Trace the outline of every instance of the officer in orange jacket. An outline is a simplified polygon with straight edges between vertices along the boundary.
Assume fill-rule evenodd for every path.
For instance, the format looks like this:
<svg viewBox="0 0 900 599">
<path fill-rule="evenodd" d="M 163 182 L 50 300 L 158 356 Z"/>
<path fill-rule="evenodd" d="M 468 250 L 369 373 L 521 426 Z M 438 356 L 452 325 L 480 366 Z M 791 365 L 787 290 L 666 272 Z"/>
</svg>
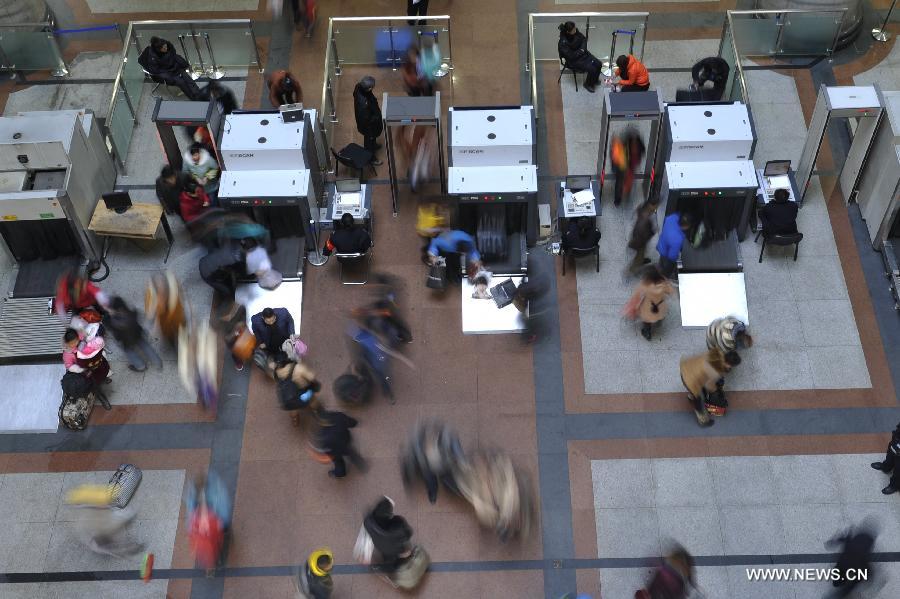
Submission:
<svg viewBox="0 0 900 599">
<path fill-rule="evenodd" d="M 633 91 L 648 91 L 650 83 L 648 70 L 634 55 L 620 55 L 616 60 L 616 67 L 615 72 L 620 78 L 619 84 L 622 92 Z"/>
</svg>

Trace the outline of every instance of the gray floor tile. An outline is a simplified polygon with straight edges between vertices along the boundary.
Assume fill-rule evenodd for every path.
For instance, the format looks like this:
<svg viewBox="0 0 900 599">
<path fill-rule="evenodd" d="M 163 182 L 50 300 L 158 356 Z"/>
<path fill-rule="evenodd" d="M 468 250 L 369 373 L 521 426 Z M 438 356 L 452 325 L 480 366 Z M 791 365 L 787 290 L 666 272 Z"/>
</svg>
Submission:
<svg viewBox="0 0 900 599">
<path fill-rule="evenodd" d="M 8 584 L 0 585 L 0 599 L 31 599 L 47 597 L 51 596 L 49 592 L 43 592 L 41 583 L 31 583 L 33 584 L 22 583 Z M 61 584 L 69 584 L 67 583 L 58 583 Z"/>
<path fill-rule="evenodd" d="M 813 378 L 810 365 L 805 352 L 792 349 L 780 349 L 759 347 L 743 352 L 742 356 L 748 364 L 742 363 L 735 369 L 735 377 L 728 376 L 728 386 L 736 390 L 756 389 L 769 390 L 812 389 Z M 745 365 L 751 366 L 753 379 L 748 381 L 738 377 L 746 372 Z"/>
<path fill-rule="evenodd" d="M 722 506 L 740 506 L 773 504 L 775 499 L 772 467 L 768 457 L 741 456 L 739 457 L 709 457 L 709 467 L 711 472 L 718 504 Z"/>
<path fill-rule="evenodd" d="M 49 522 L 53 520 L 56 514 L 57 506 L 62 489 L 64 475 L 60 473 L 18 473 L 4 475 L 4 483 L 0 489 L 0 522 Z"/>
<path fill-rule="evenodd" d="M 695 570 L 695 582 L 703 596 L 709 599 L 717 598 L 736 597 L 730 590 L 727 572 L 724 567 L 697 567 Z"/>
<path fill-rule="evenodd" d="M 605 597 L 617 597 L 628 598 L 633 597 L 636 590 L 642 588 L 648 581 L 652 575 L 653 571 L 651 568 L 605 568 L 599 570 L 600 586 Z"/>
<path fill-rule="evenodd" d="M 659 507 L 707 507 L 716 505 L 716 497 L 712 491 L 713 487 L 712 478 L 706 458 L 679 458 L 675 459 L 652 459 L 652 467 L 655 503 Z"/>
<path fill-rule="evenodd" d="M 716 507 L 660 507 L 657 511 L 657 517 L 659 524 L 659 535 L 661 544 L 665 547 L 667 540 L 677 542 L 687 549 L 692 555 L 723 555 L 724 547 L 719 519 Z"/>
<path fill-rule="evenodd" d="M 809 256 L 795 263 L 796 267 L 791 269 L 791 280 L 794 287 L 795 298 L 803 301 L 819 299 L 847 299 L 848 295 L 839 258 L 835 256 Z"/>
<path fill-rule="evenodd" d="M 130 503 L 138 513 L 140 519 L 177 519 L 180 512 L 185 485 L 185 472 L 181 470 L 148 470 L 143 473 L 143 478 Z"/>
<path fill-rule="evenodd" d="M 121 597 L 127 597 L 131 599 L 165 599 L 168 581 L 160 579 L 161 580 L 152 580 L 147 583 L 139 580 L 119 581 L 87 582 L 45 583 L 40 586 L 41 597 L 48 599 L 117 599 Z"/>
<path fill-rule="evenodd" d="M 643 393 L 685 393 L 684 388 L 681 382 L 679 366 L 680 358 L 688 352 L 681 350 L 669 350 L 655 349 L 652 345 L 652 339 L 639 353 L 641 380 L 641 389 Z"/>
<path fill-rule="evenodd" d="M 621 315 L 622 304 L 590 304 L 581 307 L 579 313 L 581 324 L 582 346 L 585 351 L 622 350 L 636 350 L 640 347 L 638 342 L 645 342 L 634 323 L 625 319 Z"/>
<path fill-rule="evenodd" d="M 4 522 L 4 539 L 0 546 L 0 567 L 5 572 L 39 572 L 43 571 L 49 545 L 51 533 L 51 524 L 47 522 Z"/>
<path fill-rule="evenodd" d="M 644 508 L 632 508 L 628 509 L 603 509 L 597 510 L 597 538 L 598 556 L 602 558 L 609 557 L 656 557 L 660 555 L 660 546 L 656 510 Z"/>
<path fill-rule="evenodd" d="M 710 39 L 674 40 L 656 41 L 647 41 L 644 48 L 645 64 L 651 71 L 655 68 L 685 68 L 690 69 L 696 62 L 705 57 L 717 55 L 720 42 L 720 38 Z M 689 72 L 684 75 L 690 79 Z"/>
<path fill-rule="evenodd" d="M 876 461 L 880 461 L 884 458 L 883 454 L 835 454 L 830 457 L 837 475 L 837 482 L 842 502 L 875 502 L 882 503 L 892 501 L 893 499 L 880 493 L 881 489 L 887 485 L 889 477 L 882 473 L 871 468 L 870 463 Z"/>
<path fill-rule="evenodd" d="M 582 260 L 577 262 L 578 292 L 579 304 L 599 303 L 604 304 L 617 303 L 622 307 L 633 292 L 633 281 L 625 276 L 626 264 L 624 260 L 617 261 L 603 259 L 601 254 L 601 264 L 599 274 L 595 270 L 595 265 Z M 567 270 L 567 276 L 573 276 L 571 270 Z"/>
<path fill-rule="evenodd" d="M 795 599 L 793 582 L 765 582 L 748 580 L 747 567 L 743 566 L 730 566 L 726 568 L 731 597 L 743 599 Z"/>
<path fill-rule="evenodd" d="M 813 383 L 817 389 L 848 388 L 871 388 L 871 381 L 862 348 L 858 346 L 849 347 L 832 347 L 808 348 L 807 353 L 811 367 Z"/>
<path fill-rule="evenodd" d="M 567 156 L 568 174 L 578 175 L 579 174 L 592 174 L 596 173 L 596 168 L 598 149 L 598 143 L 587 141 L 583 142 L 577 141 L 569 141 L 567 144 Z"/>
<path fill-rule="evenodd" d="M 172 368 L 167 369 L 164 367 L 163 371 L 150 370 L 146 374 L 141 390 L 140 404 L 148 404 L 193 403 L 197 399 L 189 394 L 182 383 L 177 371 Z"/>
<path fill-rule="evenodd" d="M 780 554 L 790 551 L 785 541 L 784 529 L 778 507 L 773 505 L 757 506 L 743 505 L 739 506 L 720 506 L 720 518 L 726 555 L 765 555 Z"/>
<path fill-rule="evenodd" d="M 814 255 L 837 255 L 837 250 L 828 213 L 824 210 L 808 209 L 799 210 L 797 221 L 797 229 L 805 234 L 799 248 L 798 259 Z"/>
<path fill-rule="evenodd" d="M 806 302 L 798 302 L 798 308 L 805 341 L 808 346 L 848 346 L 861 345 L 852 306 L 848 300 L 810 300 Z"/>
<path fill-rule="evenodd" d="M 745 269 L 744 274 L 748 299 L 752 304 L 752 300 L 781 301 L 795 299 L 791 278 L 791 272 L 782 261 L 764 259 L 764 263 L 758 263 L 755 258 L 758 254 L 758 245 L 754 255 L 752 246 L 748 252 L 745 244 L 741 247 L 745 257 Z M 756 326 L 755 321 L 751 313 L 751 326 Z"/>
<path fill-rule="evenodd" d="M 749 297 L 748 302 L 748 307 L 751 323 L 749 329 L 754 341 L 752 349 L 748 350 L 753 352 L 761 348 L 786 349 L 796 350 L 805 348 L 805 341 L 798 308 L 798 302 L 789 299 L 785 300 Z"/>
<path fill-rule="evenodd" d="M 793 77 L 769 70 L 744 70 L 744 79 L 751 95 L 751 100 L 756 104 L 799 104 L 797 89 Z"/>
<path fill-rule="evenodd" d="M 777 503 L 784 505 L 820 503 L 839 503 L 841 499 L 834 462 L 829 455 L 788 455 L 786 456 L 772 456 L 770 461 L 774 475 Z"/>
<path fill-rule="evenodd" d="M 592 461 L 591 465 L 595 507 L 599 509 L 608 508 L 624 508 L 653 507 L 654 503 L 651 475 L 651 461 L 647 459 L 624 459 L 622 460 L 600 460 Z"/>
<path fill-rule="evenodd" d="M 585 392 L 591 394 L 601 394 L 634 392 L 641 387 L 641 378 L 639 366 L 639 355 L 637 351 L 606 351 L 602 352 L 583 352 L 583 363 L 585 378 Z"/>
<path fill-rule="evenodd" d="M 792 553 L 821 553 L 826 552 L 825 543 L 834 536 L 834 532 L 831 528 L 832 523 L 841 523 L 843 516 L 843 507 L 839 504 L 810 504 L 800 505 L 783 505 L 779 506 L 787 546 Z"/>
</svg>

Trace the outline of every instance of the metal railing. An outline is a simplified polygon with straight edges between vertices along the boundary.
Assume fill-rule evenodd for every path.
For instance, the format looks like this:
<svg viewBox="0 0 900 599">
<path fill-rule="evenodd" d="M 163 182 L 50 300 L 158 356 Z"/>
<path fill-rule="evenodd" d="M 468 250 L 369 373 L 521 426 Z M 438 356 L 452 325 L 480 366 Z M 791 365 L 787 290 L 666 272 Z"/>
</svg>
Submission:
<svg viewBox="0 0 900 599">
<path fill-rule="evenodd" d="M 32 23 L 0 24 L 0 70 L 15 72 L 50 70 L 54 77 L 64 77 L 69 73 L 59 47 L 52 23 L 48 22 Z"/>
<path fill-rule="evenodd" d="M 423 36 L 432 36 L 441 52 L 441 70 L 449 74 L 451 93 L 453 84 L 452 72 L 453 68 L 450 17 L 446 15 L 436 15 L 417 18 L 425 21 L 425 25 L 408 25 L 409 16 L 359 17 L 333 17 L 329 19 L 319 118 L 319 123 L 326 147 L 327 168 L 330 172 L 333 168 L 330 152 L 335 127 L 340 121 L 337 106 L 337 99 L 340 93 L 340 79 L 345 65 L 371 65 L 396 69 L 400 67 L 410 46 Z"/>
<path fill-rule="evenodd" d="M 529 72 L 530 96 L 536 119 L 539 115 L 539 100 L 537 82 L 537 61 L 559 61 L 557 44 L 559 39 L 558 24 L 572 20 L 584 34 L 587 40 L 588 50 L 608 67 L 616 52 L 616 34 L 627 34 L 629 49 L 638 48 L 637 59 L 643 60 L 649 12 L 579 12 L 577 13 L 528 13 L 528 26 L 527 54 L 525 68 Z"/>
<path fill-rule="evenodd" d="M 153 36 L 163 37 L 169 40 L 187 61 L 192 77 L 196 79 L 205 76 L 211 79 L 224 77 L 227 68 L 242 69 L 255 66 L 260 73 L 264 71 L 252 23 L 249 19 L 218 19 L 198 21 L 167 20 L 163 21 L 134 21 L 129 23 L 125 36 L 118 70 L 115 79 L 104 126 L 107 144 L 115 156 L 120 167 L 124 169 L 131 138 L 147 77 L 143 69 L 138 63 L 138 58 Z"/>
</svg>

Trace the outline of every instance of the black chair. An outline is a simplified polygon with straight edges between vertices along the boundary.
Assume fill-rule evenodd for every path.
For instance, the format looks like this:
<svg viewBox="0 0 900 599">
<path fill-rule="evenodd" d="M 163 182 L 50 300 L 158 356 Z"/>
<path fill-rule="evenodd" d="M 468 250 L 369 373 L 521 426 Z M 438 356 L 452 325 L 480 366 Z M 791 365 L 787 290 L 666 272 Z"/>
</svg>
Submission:
<svg viewBox="0 0 900 599">
<path fill-rule="evenodd" d="M 590 248 L 570 248 L 562 250 L 562 275 L 565 276 L 566 272 L 566 263 L 570 254 L 573 258 L 596 255 L 596 272 L 599 272 L 600 262 L 599 243 Z"/>
<path fill-rule="evenodd" d="M 576 92 L 578 91 L 577 74 L 584 74 L 585 71 L 569 66 L 562 56 L 558 59 L 560 60 L 561 68 L 560 73 L 558 79 L 558 85 L 561 81 L 561 78 L 564 72 L 568 70 L 572 73 Z"/>
<path fill-rule="evenodd" d="M 799 245 L 803 238 L 803 234 L 798 232 L 790 234 L 768 234 L 765 230 L 761 230 L 755 237 L 754 242 L 757 243 L 761 235 L 763 239 L 763 242 L 758 262 L 761 263 L 763 260 L 763 255 L 767 244 L 782 246 L 786 246 L 795 245 L 793 260 L 797 260 Z"/>
<path fill-rule="evenodd" d="M 359 180 L 364 180 L 364 171 L 367 166 L 372 169 L 373 174 L 377 176 L 377 172 L 375 168 L 371 163 L 374 156 L 372 152 L 355 143 L 351 143 L 337 152 L 331 147 L 331 151 L 337 163 L 346 167 L 359 170 Z M 335 170 L 335 176 L 339 175 L 336 163 Z"/>
<path fill-rule="evenodd" d="M 158 88 L 162 85 L 164 85 L 167 92 L 171 94 L 168 82 L 160 77 L 152 74 L 147 70 L 142 68 L 143 71 L 146 77 L 150 79 L 150 81 L 156 84 L 151 91 L 151 96 L 155 98 L 160 97 L 157 93 Z M 180 93 L 180 90 L 177 91 Z"/>
</svg>

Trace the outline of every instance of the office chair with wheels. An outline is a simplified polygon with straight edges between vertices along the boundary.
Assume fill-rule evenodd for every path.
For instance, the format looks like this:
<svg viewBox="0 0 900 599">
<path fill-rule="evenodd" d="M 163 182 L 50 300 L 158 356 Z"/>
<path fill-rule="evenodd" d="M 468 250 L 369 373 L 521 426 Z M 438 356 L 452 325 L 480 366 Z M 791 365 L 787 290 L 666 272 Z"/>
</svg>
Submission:
<svg viewBox="0 0 900 599">
<path fill-rule="evenodd" d="M 151 91 L 151 95 L 154 99 L 160 97 L 157 92 L 158 88 L 162 85 L 164 85 L 167 92 L 171 94 L 170 88 L 168 83 L 162 78 L 152 74 L 148 70 L 141 68 L 147 78 L 152 82 L 156 84 Z"/>
</svg>

